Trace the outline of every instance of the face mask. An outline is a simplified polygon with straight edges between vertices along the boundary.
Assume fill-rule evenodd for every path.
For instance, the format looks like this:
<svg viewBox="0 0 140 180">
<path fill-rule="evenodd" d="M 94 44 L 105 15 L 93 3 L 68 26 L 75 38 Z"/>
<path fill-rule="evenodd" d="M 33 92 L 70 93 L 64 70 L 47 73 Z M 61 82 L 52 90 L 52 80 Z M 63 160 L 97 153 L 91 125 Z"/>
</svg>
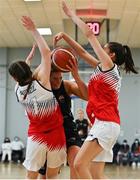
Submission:
<svg viewBox="0 0 140 180">
<path fill-rule="evenodd" d="M 124 142 L 123 145 L 126 145 L 128 143 Z"/>
<path fill-rule="evenodd" d="M 9 141 L 9 139 L 5 139 L 5 143 L 8 143 Z"/>
<path fill-rule="evenodd" d="M 17 141 L 20 139 L 16 137 L 15 136 L 14 140 Z"/>
</svg>

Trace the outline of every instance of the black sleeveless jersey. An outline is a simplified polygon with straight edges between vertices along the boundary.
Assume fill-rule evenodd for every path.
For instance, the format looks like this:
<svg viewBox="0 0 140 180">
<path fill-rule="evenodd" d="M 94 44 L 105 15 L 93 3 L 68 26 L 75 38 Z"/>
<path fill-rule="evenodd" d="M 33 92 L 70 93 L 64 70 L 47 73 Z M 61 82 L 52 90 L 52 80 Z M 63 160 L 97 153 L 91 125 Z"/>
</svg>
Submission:
<svg viewBox="0 0 140 180">
<path fill-rule="evenodd" d="M 74 118 L 71 111 L 71 98 L 67 93 L 64 86 L 64 83 L 63 80 L 59 89 L 52 89 L 53 92 L 55 97 L 56 97 L 57 100 L 61 109 L 62 115 L 63 113 L 64 123 L 64 127 L 67 128 L 73 128 L 71 127 L 75 128 L 76 126 L 74 120 L 73 122 Z"/>
</svg>

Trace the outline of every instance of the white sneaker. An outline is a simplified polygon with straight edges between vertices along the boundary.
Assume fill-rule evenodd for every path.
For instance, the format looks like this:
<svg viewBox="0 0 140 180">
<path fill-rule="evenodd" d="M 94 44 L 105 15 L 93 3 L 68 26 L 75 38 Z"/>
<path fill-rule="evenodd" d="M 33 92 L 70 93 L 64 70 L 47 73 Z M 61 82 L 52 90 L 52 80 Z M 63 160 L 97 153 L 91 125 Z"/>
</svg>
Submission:
<svg viewBox="0 0 140 180">
<path fill-rule="evenodd" d="M 136 163 L 134 161 L 132 164 L 132 168 L 136 168 Z"/>
<path fill-rule="evenodd" d="M 140 168 L 140 162 L 138 162 L 137 165 L 138 168 Z"/>
</svg>

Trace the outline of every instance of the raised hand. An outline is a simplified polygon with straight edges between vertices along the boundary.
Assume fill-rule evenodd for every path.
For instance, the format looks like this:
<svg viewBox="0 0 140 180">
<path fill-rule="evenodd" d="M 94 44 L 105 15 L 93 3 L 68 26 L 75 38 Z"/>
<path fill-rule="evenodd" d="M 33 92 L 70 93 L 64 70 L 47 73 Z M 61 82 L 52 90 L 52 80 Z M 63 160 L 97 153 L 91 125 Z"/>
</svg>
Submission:
<svg viewBox="0 0 140 180">
<path fill-rule="evenodd" d="M 78 65 L 77 60 L 76 62 L 73 58 L 72 60 L 69 60 L 69 65 L 67 65 L 67 67 L 70 71 L 73 77 L 74 78 L 77 85 L 75 86 L 74 84 L 70 86 L 72 87 L 71 91 L 73 88 L 73 92 L 75 92 L 74 94 L 78 95 L 80 97 L 85 100 L 89 99 L 88 98 L 88 96 L 87 85 L 84 83 L 79 75 L 78 70 Z"/>
<path fill-rule="evenodd" d="M 30 66 L 32 60 L 34 56 L 36 47 L 38 46 L 36 45 L 38 44 L 34 43 L 30 52 L 25 61 L 26 61 L 26 63 Z"/>
<path fill-rule="evenodd" d="M 37 44 L 35 43 L 34 43 L 30 52 L 28 56 L 28 59 L 30 60 L 34 57 L 36 46 L 37 48 Z"/>
<path fill-rule="evenodd" d="M 76 62 L 73 58 L 72 60 L 69 60 L 69 65 L 67 65 L 67 67 L 72 74 L 72 75 L 74 78 L 78 76 L 79 76 L 78 71 L 78 65 L 77 60 Z"/>
<path fill-rule="evenodd" d="M 68 17 L 70 17 L 74 14 L 72 10 L 69 9 L 71 8 L 69 8 L 64 0 L 62 0 L 62 8 L 65 13 Z"/>
<path fill-rule="evenodd" d="M 28 30 L 32 31 L 36 29 L 35 25 L 31 18 L 27 16 L 22 16 L 21 20 L 24 27 Z"/>
<path fill-rule="evenodd" d="M 62 39 L 63 37 L 63 33 L 61 32 L 57 34 L 53 37 L 53 47 L 55 47 L 58 41 Z"/>
</svg>

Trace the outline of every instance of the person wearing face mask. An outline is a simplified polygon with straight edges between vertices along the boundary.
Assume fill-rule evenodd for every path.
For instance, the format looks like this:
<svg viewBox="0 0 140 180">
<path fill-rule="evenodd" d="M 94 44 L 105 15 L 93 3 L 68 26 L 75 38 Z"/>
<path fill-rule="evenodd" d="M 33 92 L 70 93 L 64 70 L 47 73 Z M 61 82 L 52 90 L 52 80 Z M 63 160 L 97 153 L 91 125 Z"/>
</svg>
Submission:
<svg viewBox="0 0 140 180">
<path fill-rule="evenodd" d="M 23 143 L 18 136 L 15 136 L 13 141 L 11 142 L 12 152 L 12 157 L 13 161 L 18 162 L 18 163 L 22 162 L 23 157 L 23 153 L 24 145 Z"/>
<path fill-rule="evenodd" d="M 121 143 L 120 149 L 117 156 L 117 162 L 120 166 L 120 164 L 127 165 L 129 161 L 129 153 L 130 147 L 126 139 L 124 139 L 122 145 Z"/>
<path fill-rule="evenodd" d="M 140 143 L 139 139 L 135 139 L 131 147 L 131 162 L 133 167 L 137 166 L 135 165 L 140 166 Z"/>
<path fill-rule="evenodd" d="M 128 152 L 130 148 L 128 143 L 126 139 L 122 142 L 124 143 L 121 145 L 121 150 L 125 153 L 127 153 Z"/>
<path fill-rule="evenodd" d="M 131 148 L 131 152 L 135 153 L 139 153 L 140 151 L 140 143 L 138 139 L 135 139 L 133 143 Z"/>
<path fill-rule="evenodd" d="M 11 143 L 10 138 L 6 137 L 4 140 L 4 142 L 2 144 L 2 162 L 5 162 L 6 160 L 6 154 L 8 157 L 8 162 L 12 161 L 11 160 L 12 149 L 11 148 Z"/>
</svg>

